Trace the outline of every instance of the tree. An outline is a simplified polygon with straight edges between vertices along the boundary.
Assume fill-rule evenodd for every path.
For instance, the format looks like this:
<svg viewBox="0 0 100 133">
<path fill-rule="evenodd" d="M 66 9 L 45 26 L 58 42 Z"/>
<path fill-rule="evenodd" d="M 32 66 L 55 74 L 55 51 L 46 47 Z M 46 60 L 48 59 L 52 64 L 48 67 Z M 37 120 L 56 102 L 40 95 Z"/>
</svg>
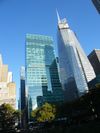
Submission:
<svg viewBox="0 0 100 133">
<path fill-rule="evenodd" d="M 16 129 L 15 128 L 15 124 L 18 120 L 20 115 L 20 113 L 14 109 L 12 107 L 10 104 L 2 104 L 0 107 L 0 130 L 2 130 L 6 132 L 7 131 Z"/>
<path fill-rule="evenodd" d="M 40 122 L 51 121 L 55 119 L 56 113 L 56 109 L 55 105 L 52 105 L 48 103 L 45 103 L 42 107 L 38 108 L 37 109 L 32 111 L 32 113 L 31 113 L 33 118 L 38 122 Z"/>
</svg>

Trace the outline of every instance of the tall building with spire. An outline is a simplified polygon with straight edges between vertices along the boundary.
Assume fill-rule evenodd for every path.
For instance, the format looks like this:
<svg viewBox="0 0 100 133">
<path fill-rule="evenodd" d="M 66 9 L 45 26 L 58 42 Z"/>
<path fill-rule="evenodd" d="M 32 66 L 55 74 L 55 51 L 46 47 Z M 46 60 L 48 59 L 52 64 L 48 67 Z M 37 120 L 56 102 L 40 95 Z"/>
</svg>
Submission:
<svg viewBox="0 0 100 133">
<path fill-rule="evenodd" d="M 75 33 L 71 30 L 66 20 L 67 19 L 60 19 L 58 12 L 57 11 L 58 21 L 58 54 L 59 58 L 60 76 L 63 88 L 65 91 L 66 96 L 65 94 L 66 101 L 70 101 L 75 99 L 81 96 L 88 91 L 88 87 L 87 83 L 93 79 L 94 77 L 95 79 L 95 74 L 93 69 L 89 61 L 80 44 L 77 38 Z"/>
<path fill-rule="evenodd" d="M 15 109 L 16 107 L 16 84 L 13 82 L 12 77 L 12 72 L 9 72 L 8 69 L 8 65 L 3 64 L 2 57 L 0 53 L 0 105 L 4 103 L 8 103 L 11 104 Z"/>
</svg>

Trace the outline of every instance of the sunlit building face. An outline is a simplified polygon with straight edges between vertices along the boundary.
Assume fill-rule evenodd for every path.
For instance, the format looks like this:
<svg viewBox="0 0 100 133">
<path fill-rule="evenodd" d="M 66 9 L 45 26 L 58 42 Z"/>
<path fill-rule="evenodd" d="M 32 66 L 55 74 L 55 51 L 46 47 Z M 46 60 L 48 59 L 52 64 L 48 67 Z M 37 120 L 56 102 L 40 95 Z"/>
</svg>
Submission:
<svg viewBox="0 0 100 133">
<path fill-rule="evenodd" d="M 74 100 L 76 98 L 81 96 L 87 92 L 88 90 L 87 82 L 91 81 L 94 77 L 95 79 L 95 74 L 93 69 L 86 55 L 81 47 L 81 46 L 77 38 L 75 33 L 71 30 L 66 20 L 67 19 L 60 20 L 60 18 L 58 14 L 57 13 L 58 17 L 58 50 L 59 60 L 60 72 L 61 82 L 64 90 L 66 91 L 65 96 L 66 100 L 69 101 Z"/>
</svg>

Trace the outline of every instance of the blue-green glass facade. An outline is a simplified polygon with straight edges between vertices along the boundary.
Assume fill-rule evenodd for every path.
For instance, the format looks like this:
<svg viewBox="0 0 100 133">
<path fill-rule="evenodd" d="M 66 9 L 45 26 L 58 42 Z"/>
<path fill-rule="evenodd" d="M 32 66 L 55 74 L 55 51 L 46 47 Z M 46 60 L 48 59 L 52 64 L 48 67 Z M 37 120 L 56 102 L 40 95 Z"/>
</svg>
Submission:
<svg viewBox="0 0 100 133">
<path fill-rule="evenodd" d="M 53 41 L 52 37 L 40 35 L 28 34 L 26 36 L 26 83 L 27 87 L 28 103 L 28 110 L 30 111 L 35 108 L 37 107 L 37 101 L 39 101 L 41 103 L 43 99 L 43 86 L 46 86 L 48 91 L 52 92 L 52 84 L 51 80 L 50 67 L 53 62 L 55 59 L 53 45 Z"/>
<path fill-rule="evenodd" d="M 42 87 L 43 97 L 38 97 L 38 102 L 40 105 L 41 107 L 41 104 L 45 103 L 46 102 L 53 104 L 60 103 L 58 104 L 62 104 L 64 101 L 64 96 L 63 92 L 59 78 L 57 63 L 56 59 L 55 59 L 50 66 L 49 70 L 50 74 L 51 84 L 52 90 L 50 90 L 52 91 L 48 90 L 48 85 L 44 84 L 42 84 Z M 41 102 L 42 100 L 42 103 Z"/>
</svg>

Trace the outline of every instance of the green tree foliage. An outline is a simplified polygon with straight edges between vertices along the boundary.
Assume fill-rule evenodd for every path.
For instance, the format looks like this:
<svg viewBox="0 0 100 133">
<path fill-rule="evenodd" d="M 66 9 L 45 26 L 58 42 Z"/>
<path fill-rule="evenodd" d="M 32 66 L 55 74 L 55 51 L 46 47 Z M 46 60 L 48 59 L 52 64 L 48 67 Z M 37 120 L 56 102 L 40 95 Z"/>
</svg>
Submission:
<svg viewBox="0 0 100 133">
<path fill-rule="evenodd" d="M 52 105 L 48 103 L 45 103 L 42 107 L 38 108 L 37 109 L 32 111 L 32 116 L 37 122 L 41 122 L 50 121 L 54 120 L 56 115 L 56 109 L 55 105 Z"/>
<path fill-rule="evenodd" d="M 20 114 L 18 110 L 17 112 L 15 109 L 14 110 L 10 104 L 2 104 L 0 107 L 0 130 L 5 131 L 5 132 L 10 130 L 14 130 L 15 128 L 15 123 L 18 122 L 19 116 L 20 118 Z"/>
</svg>

